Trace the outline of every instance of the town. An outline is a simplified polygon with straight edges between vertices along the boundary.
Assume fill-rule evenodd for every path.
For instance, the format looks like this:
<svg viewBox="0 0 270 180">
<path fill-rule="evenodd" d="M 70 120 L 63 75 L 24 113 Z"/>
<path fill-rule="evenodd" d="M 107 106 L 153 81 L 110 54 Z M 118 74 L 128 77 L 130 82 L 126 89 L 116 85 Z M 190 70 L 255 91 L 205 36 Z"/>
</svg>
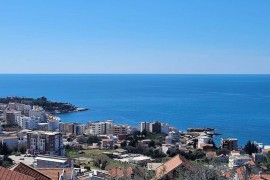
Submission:
<svg viewBox="0 0 270 180">
<path fill-rule="evenodd" d="M 220 138 L 220 145 L 212 139 L 219 134 L 214 132 L 214 128 L 190 128 L 185 131 L 180 130 L 165 123 L 157 121 L 142 121 L 136 126 L 125 124 L 116 124 L 113 120 L 95 121 L 90 121 L 86 124 L 61 122 L 60 118 L 46 111 L 41 106 L 25 104 L 16 102 L 9 102 L 5 104 L 0 104 L 1 131 L 0 138 L 0 174 L 10 174 L 21 179 L 71 180 L 134 179 L 151 179 L 155 180 L 178 179 L 270 179 L 270 145 L 266 145 L 253 141 L 248 141 L 244 147 L 238 147 L 238 138 Z"/>
</svg>

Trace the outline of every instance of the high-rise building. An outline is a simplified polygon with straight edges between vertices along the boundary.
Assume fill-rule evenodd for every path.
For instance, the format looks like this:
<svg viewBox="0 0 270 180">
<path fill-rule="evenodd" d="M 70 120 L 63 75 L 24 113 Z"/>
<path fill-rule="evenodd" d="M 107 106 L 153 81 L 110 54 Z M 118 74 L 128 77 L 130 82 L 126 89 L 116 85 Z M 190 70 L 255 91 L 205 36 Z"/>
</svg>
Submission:
<svg viewBox="0 0 270 180">
<path fill-rule="evenodd" d="M 147 132 L 151 131 L 150 130 L 150 123 L 148 122 L 140 122 L 140 132 L 146 131 Z"/>
<path fill-rule="evenodd" d="M 150 132 L 155 133 L 161 133 L 161 123 L 157 121 L 155 122 L 150 124 Z"/>
<path fill-rule="evenodd" d="M 89 121 L 88 125 L 89 133 L 94 135 L 98 135 L 113 134 L 113 126 L 114 124 L 112 120 L 108 120 L 104 122 L 92 122 L 90 123 Z"/>
</svg>

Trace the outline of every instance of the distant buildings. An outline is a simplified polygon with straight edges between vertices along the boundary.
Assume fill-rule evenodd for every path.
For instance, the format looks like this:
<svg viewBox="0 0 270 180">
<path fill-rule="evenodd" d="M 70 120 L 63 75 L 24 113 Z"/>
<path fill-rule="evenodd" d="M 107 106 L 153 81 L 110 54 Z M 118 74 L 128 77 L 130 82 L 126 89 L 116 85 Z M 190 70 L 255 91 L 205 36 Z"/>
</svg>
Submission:
<svg viewBox="0 0 270 180">
<path fill-rule="evenodd" d="M 62 134 L 58 132 L 53 132 L 39 131 L 35 131 L 33 132 L 28 132 L 27 135 L 27 145 L 28 153 L 34 154 L 37 153 L 41 154 L 60 155 L 60 156 L 64 155 L 64 150 L 63 145 Z"/>
<path fill-rule="evenodd" d="M 155 123 L 150 123 L 150 132 L 155 133 L 161 133 L 161 123 L 157 121 L 153 122 Z"/>
<path fill-rule="evenodd" d="M 113 135 L 117 135 L 115 136 L 122 135 L 126 135 L 128 130 L 128 129 L 127 125 L 113 125 Z"/>
<path fill-rule="evenodd" d="M 100 135 L 113 134 L 113 128 L 114 122 L 112 120 L 108 120 L 104 122 L 88 122 L 88 133 L 94 135 Z"/>
<path fill-rule="evenodd" d="M 28 129 L 32 130 L 37 129 L 37 126 L 40 120 L 40 118 L 38 117 L 33 116 L 29 117 L 24 116 L 21 116 L 17 117 L 17 124 L 23 129 Z"/>
<path fill-rule="evenodd" d="M 152 123 L 146 122 L 140 122 L 139 126 L 140 132 L 147 131 L 145 132 L 160 133 L 168 134 L 169 132 L 169 125 L 166 123 L 161 123 L 157 121 L 156 121 Z"/>
<path fill-rule="evenodd" d="M 85 133 L 85 126 L 84 124 L 72 123 L 59 123 L 59 132 L 64 133 L 68 133 L 76 135 L 81 135 Z"/>
<path fill-rule="evenodd" d="M 17 118 L 21 116 L 21 111 L 11 110 L 6 110 L 4 113 L 4 119 L 7 124 L 16 124 L 17 122 Z"/>
<path fill-rule="evenodd" d="M 140 125 L 140 132 L 147 131 L 145 132 L 150 132 L 150 123 L 148 122 L 141 122 Z"/>
<path fill-rule="evenodd" d="M 222 138 L 221 141 L 221 148 L 227 149 L 231 151 L 239 149 L 238 148 L 238 140 L 234 138 Z"/>
</svg>

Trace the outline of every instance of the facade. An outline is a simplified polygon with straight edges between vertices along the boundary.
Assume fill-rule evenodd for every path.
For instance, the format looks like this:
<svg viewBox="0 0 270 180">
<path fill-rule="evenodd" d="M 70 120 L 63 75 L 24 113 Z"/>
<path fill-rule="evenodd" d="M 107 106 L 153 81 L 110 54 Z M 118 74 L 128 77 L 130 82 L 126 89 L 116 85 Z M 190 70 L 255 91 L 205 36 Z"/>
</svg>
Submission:
<svg viewBox="0 0 270 180">
<path fill-rule="evenodd" d="M 150 123 L 148 122 L 141 122 L 140 125 L 140 132 L 143 132 L 145 129 L 146 132 L 150 132 Z"/>
<path fill-rule="evenodd" d="M 21 116 L 21 112 L 20 111 L 12 110 L 8 110 L 4 112 L 4 118 L 7 124 L 16 124 L 17 122 L 17 118 Z"/>
<path fill-rule="evenodd" d="M 238 140 L 234 138 L 222 138 L 221 141 L 221 148 L 227 149 L 231 151 L 239 149 L 238 148 Z"/>
<path fill-rule="evenodd" d="M 113 125 L 114 125 L 113 121 L 109 120 L 108 121 L 102 122 L 95 122 L 93 123 L 89 122 L 88 125 L 89 133 L 95 135 L 100 135 L 113 134 Z"/>
<path fill-rule="evenodd" d="M 33 116 L 38 117 L 40 118 L 40 122 L 46 122 L 47 118 L 45 111 L 42 107 L 36 106 L 32 106 L 34 107 L 30 110 L 29 111 L 29 117 Z"/>
<path fill-rule="evenodd" d="M 73 134 L 74 132 L 74 124 L 72 123 L 60 123 L 59 126 L 59 132 L 65 133 L 69 133 Z"/>
<path fill-rule="evenodd" d="M 150 132 L 155 133 L 161 133 L 161 123 L 157 121 L 155 122 L 150 124 Z"/>
<path fill-rule="evenodd" d="M 50 119 L 48 122 L 48 130 L 51 131 L 59 131 L 59 120 L 57 119 Z"/>
<path fill-rule="evenodd" d="M 62 134 L 58 132 L 52 132 L 40 131 L 37 131 L 33 132 L 28 132 L 27 135 L 27 148 L 29 153 L 32 154 L 37 154 L 35 153 L 41 154 L 60 155 L 60 156 L 64 155 L 64 150 L 63 145 Z"/>
<path fill-rule="evenodd" d="M 127 133 L 127 125 L 114 125 L 113 128 L 113 135 L 117 135 L 115 136 L 122 135 L 126 135 Z"/>
<path fill-rule="evenodd" d="M 104 149 L 113 149 L 114 142 L 113 139 L 102 139 L 101 144 L 101 148 Z"/>
<path fill-rule="evenodd" d="M 29 117 L 24 116 L 21 116 L 17 117 L 17 124 L 23 129 L 28 129 L 32 130 L 37 129 L 37 126 L 39 122 L 40 118 L 38 117 L 33 116 Z"/>
<path fill-rule="evenodd" d="M 208 144 L 210 139 L 212 139 L 210 137 L 206 136 L 200 136 L 198 139 L 198 146 L 196 147 L 201 148 L 201 145 Z"/>
<path fill-rule="evenodd" d="M 35 159 L 37 162 L 37 168 L 66 168 L 74 166 L 72 164 L 72 163 L 71 159 L 65 157 L 55 156 L 50 156 L 40 155 L 35 158 Z"/>
</svg>

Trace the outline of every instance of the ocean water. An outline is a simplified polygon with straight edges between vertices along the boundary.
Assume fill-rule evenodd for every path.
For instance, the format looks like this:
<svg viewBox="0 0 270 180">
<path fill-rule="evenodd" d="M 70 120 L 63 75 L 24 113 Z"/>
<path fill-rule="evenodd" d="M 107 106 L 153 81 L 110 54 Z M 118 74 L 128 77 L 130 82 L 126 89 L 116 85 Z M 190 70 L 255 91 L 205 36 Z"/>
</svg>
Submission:
<svg viewBox="0 0 270 180">
<path fill-rule="evenodd" d="M 89 111 L 72 113 L 59 115 L 63 122 L 76 122 L 85 123 L 88 121 L 95 121 L 111 119 L 118 123 L 137 125 L 141 121 L 151 121 L 160 120 L 178 128 L 183 131 L 190 127 L 214 127 L 222 135 L 218 137 L 231 137 L 239 139 L 239 144 L 243 145 L 250 139 L 270 145 L 270 75 L 0 75 L 0 97 L 11 96 L 40 97 L 45 96 L 51 100 L 69 102 L 77 106 L 82 107 L 89 108 Z"/>
</svg>

